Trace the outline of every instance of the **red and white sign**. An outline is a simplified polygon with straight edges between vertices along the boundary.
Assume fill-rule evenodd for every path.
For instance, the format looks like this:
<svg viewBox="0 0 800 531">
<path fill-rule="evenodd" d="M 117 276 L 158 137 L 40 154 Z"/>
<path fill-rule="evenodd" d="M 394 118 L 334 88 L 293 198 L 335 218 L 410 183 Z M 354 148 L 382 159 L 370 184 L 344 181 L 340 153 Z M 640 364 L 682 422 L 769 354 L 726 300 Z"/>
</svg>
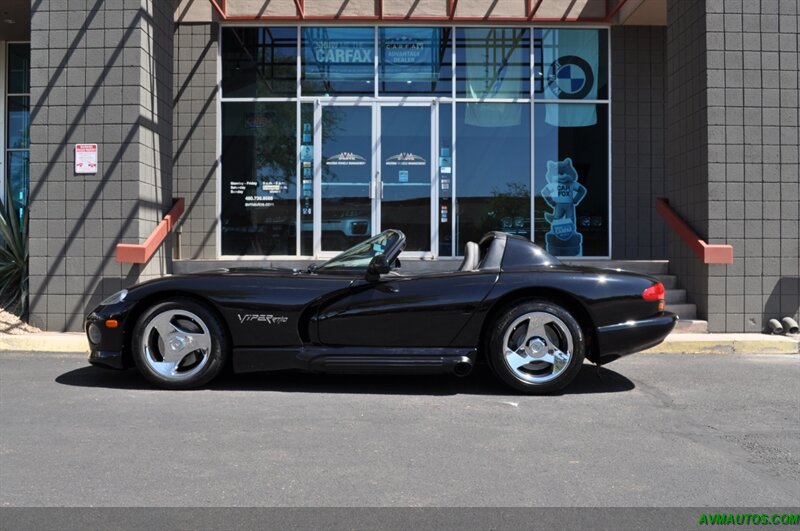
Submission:
<svg viewBox="0 0 800 531">
<path fill-rule="evenodd" d="M 75 149 L 75 173 L 80 174 L 93 174 L 97 173 L 97 154 L 98 148 L 97 144 L 76 144 Z"/>
</svg>

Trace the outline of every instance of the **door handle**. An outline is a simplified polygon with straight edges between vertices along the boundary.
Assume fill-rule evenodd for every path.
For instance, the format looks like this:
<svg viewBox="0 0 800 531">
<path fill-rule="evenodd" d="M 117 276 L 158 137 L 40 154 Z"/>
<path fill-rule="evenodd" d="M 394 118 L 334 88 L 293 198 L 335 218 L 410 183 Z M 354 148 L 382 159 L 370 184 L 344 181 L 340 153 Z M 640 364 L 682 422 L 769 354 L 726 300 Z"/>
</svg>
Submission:
<svg viewBox="0 0 800 531">
<path fill-rule="evenodd" d="M 380 181 L 380 198 L 383 199 L 384 197 L 384 185 L 383 181 Z"/>
</svg>

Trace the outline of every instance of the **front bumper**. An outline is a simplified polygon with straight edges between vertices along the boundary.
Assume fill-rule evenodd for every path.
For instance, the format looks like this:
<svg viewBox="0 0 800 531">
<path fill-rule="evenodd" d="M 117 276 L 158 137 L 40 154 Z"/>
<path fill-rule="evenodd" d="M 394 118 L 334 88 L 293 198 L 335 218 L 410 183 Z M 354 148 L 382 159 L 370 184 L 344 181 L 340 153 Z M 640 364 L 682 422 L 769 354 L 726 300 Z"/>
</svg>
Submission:
<svg viewBox="0 0 800 531">
<path fill-rule="evenodd" d="M 643 320 L 633 321 L 598 327 L 597 331 L 598 343 L 598 355 L 600 363 L 607 363 L 623 356 L 635 353 L 660 344 L 673 329 L 678 319 L 677 315 L 670 312 L 662 312 L 654 316 Z"/>
<path fill-rule="evenodd" d="M 125 369 L 126 365 L 123 358 L 122 352 L 118 351 L 109 351 L 91 350 L 87 361 L 94 366 L 112 369 Z"/>
<path fill-rule="evenodd" d="M 87 316 L 84 326 L 90 348 L 88 362 L 95 366 L 114 369 L 123 369 L 130 366 L 129 357 L 125 355 L 125 340 L 126 322 L 133 304 L 126 301 L 108 306 L 99 306 Z M 93 323 L 100 328 L 100 341 L 96 343 L 90 339 L 89 328 Z M 113 319 L 118 321 L 118 326 L 114 328 L 109 328 L 103 325 L 107 319 Z"/>
</svg>

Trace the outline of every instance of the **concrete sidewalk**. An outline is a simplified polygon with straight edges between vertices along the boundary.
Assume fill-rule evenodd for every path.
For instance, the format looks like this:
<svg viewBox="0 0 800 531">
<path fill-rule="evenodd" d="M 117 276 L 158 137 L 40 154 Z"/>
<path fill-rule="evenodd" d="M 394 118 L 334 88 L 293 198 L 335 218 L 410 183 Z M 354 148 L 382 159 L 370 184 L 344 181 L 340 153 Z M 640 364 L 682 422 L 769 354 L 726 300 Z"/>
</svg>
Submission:
<svg viewBox="0 0 800 531">
<path fill-rule="evenodd" d="M 674 353 L 699 353 L 720 354 L 735 353 L 778 354 L 800 354 L 800 342 L 798 336 L 780 336 L 761 334 L 742 334 L 674 333 L 667 337 L 663 343 L 642 353 L 649 354 Z M 55 352 L 85 354 L 89 352 L 87 339 L 83 333 L 60 333 L 42 332 L 33 334 L 11 335 L 0 335 L 0 351 L 29 352 Z"/>
</svg>

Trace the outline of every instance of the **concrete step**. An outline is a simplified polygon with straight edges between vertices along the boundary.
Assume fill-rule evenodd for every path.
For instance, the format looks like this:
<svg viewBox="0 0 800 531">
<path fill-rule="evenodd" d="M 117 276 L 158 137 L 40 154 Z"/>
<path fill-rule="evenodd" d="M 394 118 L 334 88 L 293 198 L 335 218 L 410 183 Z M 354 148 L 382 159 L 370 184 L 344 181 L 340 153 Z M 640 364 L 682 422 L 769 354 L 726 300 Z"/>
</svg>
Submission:
<svg viewBox="0 0 800 531">
<path fill-rule="evenodd" d="M 574 260 L 565 259 L 564 262 L 571 265 L 594 267 L 606 269 L 618 269 L 650 275 L 664 275 L 668 273 L 668 268 L 669 262 L 666 260 L 600 260 L 588 259 Z"/>
<path fill-rule="evenodd" d="M 692 320 L 696 319 L 697 313 L 696 309 L 696 305 L 692 304 L 667 304 L 665 310 L 677 314 L 681 320 Z"/>
<path fill-rule="evenodd" d="M 686 303 L 687 299 L 686 290 L 684 289 L 667 289 L 665 296 L 665 300 L 667 304 L 675 304 Z"/>
<path fill-rule="evenodd" d="M 672 290 L 677 288 L 677 277 L 674 275 L 660 274 L 655 277 L 661 282 L 662 282 L 667 290 Z"/>
<path fill-rule="evenodd" d="M 708 322 L 703 320 L 682 319 L 677 322 L 672 334 L 699 333 L 708 333 Z"/>
</svg>

